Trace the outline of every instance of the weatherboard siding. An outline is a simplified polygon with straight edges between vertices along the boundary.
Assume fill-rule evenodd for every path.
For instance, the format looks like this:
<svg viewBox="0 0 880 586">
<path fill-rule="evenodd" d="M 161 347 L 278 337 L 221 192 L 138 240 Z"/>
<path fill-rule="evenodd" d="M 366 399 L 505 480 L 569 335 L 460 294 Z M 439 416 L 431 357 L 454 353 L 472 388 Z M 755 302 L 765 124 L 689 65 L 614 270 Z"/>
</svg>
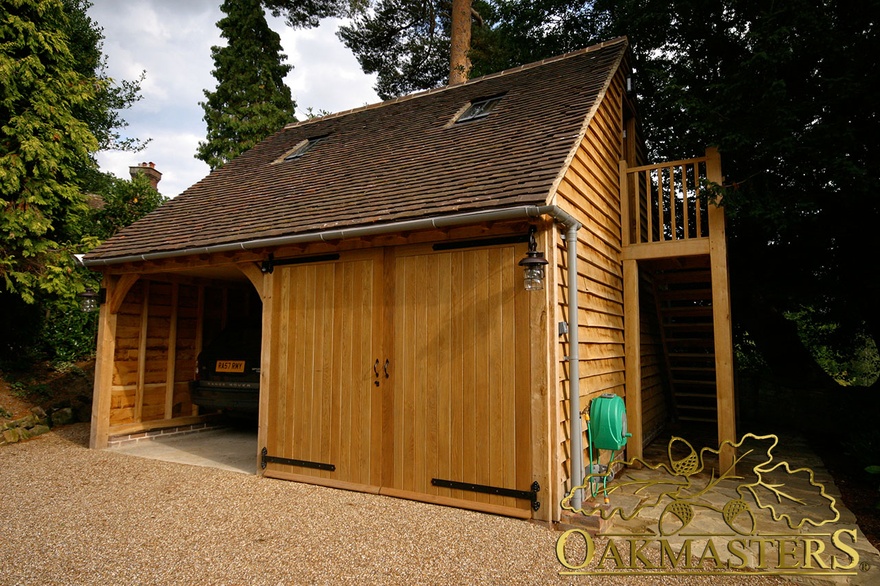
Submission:
<svg viewBox="0 0 880 586">
<path fill-rule="evenodd" d="M 640 288 L 640 323 L 641 365 L 643 444 L 646 445 L 661 433 L 670 417 L 669 393 L 665 390 L 665 365 L 663 355 L 663 342 L 658 321 L 656 301 L 650 284 L 643 279 Z"/>
<path fill-rule="evenodd" d="M 623 280 L 620 252 L 622 248 L 618 163 L 623 154 L 623 75 L 618 73 L 613 79 L 589 124 L 585 135 L 557 189 L 557 204 L 575 217 L 583 225 L 578 232 L 578 275 L 579 369 L 580 409 L 586 408 L 592 399 L 603 393 L 625 394 L 624 379 Z M 568 393 L 570 373 L 569 365 L 565 361 L 561 365 L 559 421 L 558 472 L 563 491 L 570 489 L 570 459 L 571 449 Z M 568 320 L 568 261 L 565 241 L 558 241 L 556 250 L 559 314 Z M 566 337 L 561 337 L 562 357 L 571 353 Z M 581 425 L 586 465 L 587 428 Z"/>
<path fill-rule="evenodd" d="M 114 361 L 111 378 L 109 424 L 111 434 L 114 426 L 129 426 L 133 424 L 155 422 L 194 415 L 194 408 L 191 401 L 189 384 L 195 377 L 197 355 L 202 343 L 201 324 L 208 323 L 206 330 L 217 332 L 226 320 L 224 301 L 230 294 L 227 287 L 209 287 L 141 278 L 130 288 L 120 306 L 116 317 Z M 218 300 L 211 315 L 205 318 L 203 300 L 206 296 Z M 242 292 L 233 291 L 237 301 L 241 300 Z"/>
</svg>

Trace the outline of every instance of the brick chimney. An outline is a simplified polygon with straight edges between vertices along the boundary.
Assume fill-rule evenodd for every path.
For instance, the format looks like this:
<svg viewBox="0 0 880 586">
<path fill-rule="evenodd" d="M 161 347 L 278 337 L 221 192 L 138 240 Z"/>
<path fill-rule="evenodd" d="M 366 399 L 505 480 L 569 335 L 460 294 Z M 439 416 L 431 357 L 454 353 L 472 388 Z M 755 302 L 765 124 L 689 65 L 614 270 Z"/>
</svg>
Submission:
<svg viewBox="0 0 880 586">
<path fill-rule="evenodd" d="M 152 162 L 143 162 L 136 166 L 131 166 L 129 169 L 131 177 L 134 178 L 137 174 L 142 173 L 146 175 L 149 179 L 152 187 L 158 191 L 158 184 L 161 179 L 162 173 L 155 169 L 155 164 Z"/>
</svg>

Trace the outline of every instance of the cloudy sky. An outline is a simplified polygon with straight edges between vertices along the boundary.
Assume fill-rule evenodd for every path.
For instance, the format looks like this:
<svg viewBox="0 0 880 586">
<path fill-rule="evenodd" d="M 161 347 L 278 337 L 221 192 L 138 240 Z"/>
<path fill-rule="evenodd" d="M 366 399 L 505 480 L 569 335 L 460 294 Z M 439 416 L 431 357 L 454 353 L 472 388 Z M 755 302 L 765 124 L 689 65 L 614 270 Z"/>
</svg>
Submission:
<svg viewBox="0 0 880 586">
<path fill-rule="evenodd" d="M 128 178 L 128 167 L 142 162 L 153 162 L 163 174 L 159 189 L 163 195 L 174 197 L 209 173 L 207 165 L 194 157 L 198 142 L 205 139 L 206 131 L 199 102 L 204 99 L 203 90 L 215 88 L 210 47 L 222 43 L 216 23 L 223 15 L 219 8 L 222 0 L 139 0 L 133 3 L 114 0 L 93 0 L 88 15 L 104 29 L 104 52 L 108 59 L 108 75 L 114 78 L 134 80 L 145 70 L 147 76 L 142 84 L 142 100 L 121 115 L 130 123 L 123 133 L 140 139 L 152 139 L 147 148 L 138 153 L 102 152 L 97 156 L 101 169 L 122 178 Z M 354 57 L 335 36 L 339 21 L 327 21 L 318 29 L 294 31 L 285 26 L 282 20 L 267 16 L 271 27 L 280 34 L 287 61 L 295 67 L 286 80 L 296 102 L 298 118 L 302 119 L 306 108 L 335 112 L 379 102 L 373 88 L 375 78 L 362 73 Z"/>
</svg>

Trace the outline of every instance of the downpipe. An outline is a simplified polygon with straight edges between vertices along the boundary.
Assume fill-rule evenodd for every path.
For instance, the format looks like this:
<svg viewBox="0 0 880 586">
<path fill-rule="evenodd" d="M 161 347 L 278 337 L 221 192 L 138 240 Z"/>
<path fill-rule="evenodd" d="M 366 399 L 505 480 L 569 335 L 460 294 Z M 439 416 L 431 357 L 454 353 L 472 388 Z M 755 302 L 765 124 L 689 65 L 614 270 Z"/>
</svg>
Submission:
<svg viewBox="0 0 880 586">
<path fill-rule="evenodd" d="M 569 355 L 565 358 L 569 364 L 569 400 L 571 483 L 571 490 L 584 484 L 583 444 L 579 381 L 579 315 L 578 282 L 577 234 L 582 225 L 569 213 L 555 206 L 542 206 L 537 209 L 538 213 L 551 216 L 566 229 L 565 235 L 568 266 L 568 305 Z M 573 491 L 571 503 L 576 510 L 582 507 L 582 491 Z"/>
</svg>

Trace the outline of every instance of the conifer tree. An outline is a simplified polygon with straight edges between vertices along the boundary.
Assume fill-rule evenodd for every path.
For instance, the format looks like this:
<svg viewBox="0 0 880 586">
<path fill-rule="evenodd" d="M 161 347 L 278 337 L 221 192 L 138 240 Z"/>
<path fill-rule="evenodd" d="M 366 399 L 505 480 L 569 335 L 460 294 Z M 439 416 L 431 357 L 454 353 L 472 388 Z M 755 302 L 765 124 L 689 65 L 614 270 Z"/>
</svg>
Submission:
<svg viewBox="0 0 880 586">
<path fill-rule="evenodd" d="M 3 288 L 31 304 L 39 292 L 60 293 L 68 286 L 67 272 L 72 261 L 62 249 L 68 225 L 85 209 L 84 198 L 78 186 L 78 173 L 94 165 L 91 155 L 99 146 L 87 123 L 75 116 L 93 101 L 103 82 L 77 72 L 75 58 L 69 49 L 67 33 L 68 21 L 61 0 L 5 0 L 0 6 L 0 278 Z"/>
<path fill-rule="evenodd" d="M 204 161 L 213 169 L 221 166 L 294 119 L 295 104 L 283 79 L 293 66 L 282 63 L 286 56 L 281 53 L 280 36 L 268 27 L 260 0 L 225 0 L 221 8 L 225 15 L 217 24 L 228 45 L 211 47 L 215 68 L 212 72 L 218 83 L 214 91 L 205 91 L 206 101 L 200 103 L 205 112 L 204 119 L 207 125 L 207 140 L 200 143 L 196 157 Z"/>
</svg>

